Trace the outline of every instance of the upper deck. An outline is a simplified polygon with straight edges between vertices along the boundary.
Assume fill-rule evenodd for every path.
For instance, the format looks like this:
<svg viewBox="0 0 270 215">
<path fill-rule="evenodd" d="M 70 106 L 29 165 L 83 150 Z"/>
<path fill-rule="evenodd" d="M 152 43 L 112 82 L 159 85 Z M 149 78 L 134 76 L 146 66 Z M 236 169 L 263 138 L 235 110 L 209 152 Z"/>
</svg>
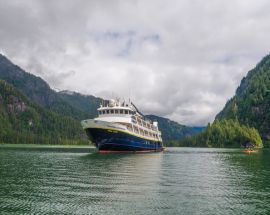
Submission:
<svg viewBox="0 0 270 215">
<path fill-rule="evenodd" d="M 158 124 L 157 122 L 153 122 L 145 118 L 137 109 L 131 102 L 128 103 L 124 101 L 122 102 L 116 100 L 111 100 L 105 104 L 101 104 L 100 108 L 98 108 L 98 117 L 94 119 L 102 121 L 119 123 L 125 125 L 131 131 L 138 134 L 145 136 L 156 138 L 160 140 L 161 140 L 161 133 L 158 129 Z"/>
<path fill-rule="evenodd" d="M 110 100 L 110 102 L 106 104 L 101 104 L 99 109 L 98 107 L 98 118 L 96 118 L 96 119 L 104 121 L 113 122 L 118 122 L 131 123 L 132 121 L 132 115 L 133 117 L 136 113 L 136 110 L 130 105 L 132 104 L 127 104 L 124 102 L 117 101 L 113 100 Z"/>
</svg>

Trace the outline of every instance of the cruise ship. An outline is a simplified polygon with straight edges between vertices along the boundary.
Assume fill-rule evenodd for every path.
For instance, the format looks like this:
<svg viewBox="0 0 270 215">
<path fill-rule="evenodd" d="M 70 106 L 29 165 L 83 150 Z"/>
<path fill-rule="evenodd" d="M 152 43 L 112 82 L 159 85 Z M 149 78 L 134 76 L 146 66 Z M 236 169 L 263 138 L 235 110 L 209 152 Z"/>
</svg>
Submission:
<svg viewBox="0 0 270 215">
<path fill-rule="evenodd" d="M 159 131 L 157 122 L 153 122 L 145 117 L 132 102 L 118 99 L 103 102 L 98 109 L 98 117 L 93 119 L 88 119 L 81 122 L 83 129 L 85 130 L 88 137 L 101 153 L 118 152 L 158 152 L 163 151 L 161 132 Z"/>
</svg>

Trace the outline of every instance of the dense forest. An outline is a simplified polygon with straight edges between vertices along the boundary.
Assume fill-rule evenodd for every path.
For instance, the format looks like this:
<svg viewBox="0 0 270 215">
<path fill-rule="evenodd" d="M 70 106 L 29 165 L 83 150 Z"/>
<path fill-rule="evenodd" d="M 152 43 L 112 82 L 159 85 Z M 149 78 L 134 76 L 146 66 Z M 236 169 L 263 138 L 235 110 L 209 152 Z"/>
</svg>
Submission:
<svg viewBox="0 0 270 215">
<path fill-rule="evenodd" d="M 170 146 L 175 146 L 198 147 L 213 147 L 222 148 L 226 147 L 230 148 L 249 147 L 255 147 L 259 148 L 263 147 L 262 140 L 257 130 L 248 126 L 242 125 L 236 120 L 229 119 L 229 120 L 224 119 L 222 120 L 215 120 L 214 124 L 209 124 L 205 130 L 199 134 L 177 141 L 171 141 L 167 144 Z"/>
<path fill-rule="evenodd" d="M 81 128 L 79 122 L 70 117 L 65 117 L 50 110 L 45 109 L 40 106 L 33 103 L 25 96 L 11 85 L 0 79 L 0 138 L 1 142 L 10 143 L 46 144 L 87 144 L 86 136 Z"/>
</svg>

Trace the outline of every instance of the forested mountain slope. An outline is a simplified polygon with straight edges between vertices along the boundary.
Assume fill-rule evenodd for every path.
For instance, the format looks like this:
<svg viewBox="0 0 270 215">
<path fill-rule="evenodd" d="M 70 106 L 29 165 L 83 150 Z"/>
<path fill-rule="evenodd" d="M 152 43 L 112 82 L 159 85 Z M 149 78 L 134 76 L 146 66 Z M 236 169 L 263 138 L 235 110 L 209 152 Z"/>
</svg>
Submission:
<svg viewBox="0 0 270 215">
<path fill-rule="evenodd" d="M 193 146 L 216 147 L 238 147 L 242 146 L 253 145 L 256 147 L 270 147 L 270 55 L 268 55 L 259 62 L 255 68 L 248 72 L 247 76 L 243 78 L 239 87 L 237 88 L 235 96 L 228 101 L 223 109 L 216 117 L 215 121 L 207 126 L 206 130 L 201 133 L 201 134 L 190 137 L 176 143 L 179 146 Z"/>
<path fill-rule="evenodd" d="M 270 141 L 270 55 L 268 55 L 261 60 L 261 61 L 255 68 L 248 72 L 247 77 L 243 78 L 239 87 L 237 88 L 235 96 L 227 102 L 224 109 L 217 115 L 216 119 L 233 119 L 237 120 L 241 123 L 255 128 L 259 131 L 264 141 Z"/>
<path fill-rule="evenodd" d="M 86 143 L 86 137 L 80 125 L 79 121 L 73 119 L 73 118 L 60 115 L 50 110 L 48 110 L 32 102 L 18 90 L 11 85 L 0 79 L 0 142 L 9 143 L 28 143 L 39 144 L 73 144 Z"/>
</svg>

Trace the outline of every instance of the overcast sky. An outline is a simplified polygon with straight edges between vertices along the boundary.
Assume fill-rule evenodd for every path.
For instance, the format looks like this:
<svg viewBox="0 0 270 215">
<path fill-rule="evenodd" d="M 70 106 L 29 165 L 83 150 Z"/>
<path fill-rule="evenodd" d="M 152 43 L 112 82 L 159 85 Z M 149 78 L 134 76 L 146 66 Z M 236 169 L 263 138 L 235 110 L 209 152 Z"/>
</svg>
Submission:
<svg viewBox="0 0 270 215">
<path fill-rule="evenodd" d="M 145 113 L 151 113 L 166 117 L 186 125 L 204 125 L 213 120 L 215 116 L 224 106 L 227 100 L 232 97 L 243 76 L 258 63 L 260 59 L 270 51 L 269 43 L 270 39 L 270 0 L 264 0 L 87 0 L 0 0 L 0 51 L 25 70 L 43 78 L 55 89 L 65 89 L 107 98 L 114 96 L 131 98 L 138 107 Z"/>
</svg>

